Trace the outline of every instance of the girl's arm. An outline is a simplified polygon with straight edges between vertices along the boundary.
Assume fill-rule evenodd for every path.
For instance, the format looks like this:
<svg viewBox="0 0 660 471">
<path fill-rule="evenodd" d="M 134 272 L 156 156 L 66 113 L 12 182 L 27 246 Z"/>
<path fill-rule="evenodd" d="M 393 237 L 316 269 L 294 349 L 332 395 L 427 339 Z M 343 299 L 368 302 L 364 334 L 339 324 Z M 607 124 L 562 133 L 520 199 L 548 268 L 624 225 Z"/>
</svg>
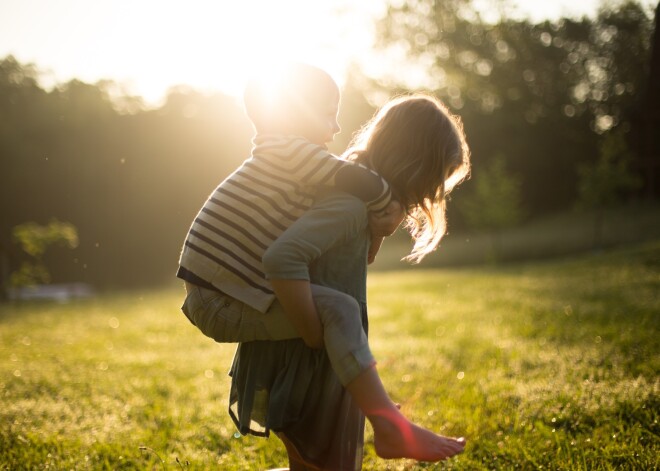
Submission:
<svg viewBox="0 0 660 471">
<path fill-rule="evenodd" d="M 268 248 L 263 257 L 263 266 L 277 297 L 290 320 L 307 345 L 313 348 L 321 348 L 323 344 L 323 332 L 311 292 L 309 273 L 309 264 L 334 245 L 355 237 L 367 229 L 367 213 L 364 204 L 354 197 L 344 194 L 321 201 L 310 209 L 293 224 Z"/>
<path fill-rule="evenodd" d="M 275 279 L 271 279 L 270 281 L 277 298 L 282 306 L 287 316 L 308 347 L 322 349 L 324 345 L 323 338 L 323 328 L 318 315 L 312 296 L 310 284 L 309 280 Z"/>
<path fill-rule="evenodd" d="M 298 155 L 305 155 L 304 165 L 297 164 L 297 169 L 313 167 L 312 171 L 300 177 L 308 184 L 324 183 L 355 196 L 364 201 L 369 211 L 369 226 L 371 234 L 371 240 L 367 263 L 373 263 L 385 237 L 391 235 L 398 227 L 402 221 L 404 216 L 403 208 L 398 201 L 393 200 L 390 188 L 386 180 L 375 172 L 362 165 L 341 159 L 328 152 L 325 148 L 318 146 L 316 152 L 309 152 L 309 146 L 317 146 L 309 142 L 304 148 L 305 152 Z"/>
</svg>

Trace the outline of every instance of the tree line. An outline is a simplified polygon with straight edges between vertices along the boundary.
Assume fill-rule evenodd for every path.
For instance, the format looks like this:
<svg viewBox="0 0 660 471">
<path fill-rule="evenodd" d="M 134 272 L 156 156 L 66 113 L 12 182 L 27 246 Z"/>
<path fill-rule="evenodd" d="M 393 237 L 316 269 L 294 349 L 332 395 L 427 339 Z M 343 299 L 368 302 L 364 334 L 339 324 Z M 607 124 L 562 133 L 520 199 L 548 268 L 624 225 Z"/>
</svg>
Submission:
<svg viewBox="0 0 660 471">
<path fill-rule="evenodd" d="M 487 229 L 575 206 L 576 202 L 613 202 L 657 197 L 659 106 L 658 49 L 653 16 L 636 2 L 629 2 L 601 11 L 597 17 L 534 24 L 502 17 L 497 23 L 483 21 L 468 0 L 394 2 L 378 28 L 380 52 L 402 51 L 411 68 L 421 67 L 425 81 L 422 88 L 439 96 L 463 118 L 474 161 L 473 178 L 458 190 L 466 204 L 450 204 L 452 231 L 469 226 Z M 27 256 L 11 233 L 22 224 L 62 221 L 77 228 L 76 247 L 55 247 L 42 255 L 54 281 L 84 281 L 99 287 L 127 287 L 161 283 L 173 279 L 180 246 L 194 214 L 213 187 L 250 154 L 252 130 L 237 99 L 220 93 L 209 95 L 184 87 L 172 88 L 163 104 L 154 110 L 142 106 L 139 97 L 117 96 L 112 81 L 89 84 L 74 79 L 46 91 L 40 84 L 40 72 L 34 64 L 22 64 L 9 55 L 0 61 L 0 252 L 4 254 L 0 269 L 5 274 L 18 268 Z M 343 93 L 340 120 L 342 130 L 331 150 L 339 153 L 347 144 L 353 132 L 372 115 L 381 97 L 411 91 L 403 73 L 371 78 L 354 66 Z"/>
<path fill-rule="evenodd" d="M 647 8 L 635 1 L 613 2 L 594 18 L 563 19 L 536 24 L 503 16 L 497 23 L 483 21 L 469 0 L 418 0 L 392 4 L 378 28 L 381 49 L 404 55 L 411 67 L 420 67 L 428 71 L 429 87 L 463 116 L 474 155 L 475 172 L 497 156 L 502 156 L 510 173 L 519 176 L 526 209 L 531 213 L 569 207 L 578 197 L 580 167 L 596 166 L 602 141 L 611 133 L 620 134 L 633 155 L 632 168 L 644 181 L 633 196 L 658 197 L 659 147 L 657 134 L 660 127 L 659 37 L 654 32 L 655 19 Z M 405 87 L 400 74 L 390 76 L 382 83 L 386 88 Z"/>
</svg>

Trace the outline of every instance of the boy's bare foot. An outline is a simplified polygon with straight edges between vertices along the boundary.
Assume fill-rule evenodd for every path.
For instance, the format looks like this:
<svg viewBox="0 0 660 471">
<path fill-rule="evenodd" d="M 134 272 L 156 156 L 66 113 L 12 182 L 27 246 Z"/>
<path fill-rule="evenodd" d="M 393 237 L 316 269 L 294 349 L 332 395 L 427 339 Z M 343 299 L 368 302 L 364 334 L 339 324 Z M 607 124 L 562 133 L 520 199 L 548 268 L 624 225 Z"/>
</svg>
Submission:
<svg viewBox="0 0 660 471">
<path fill-rule="evenodd" d="M 435 462 L 449 458 L 462 452 L 465 446 L 465 440 L 461 438 L 457 439 L 438 435 L 409 421 L 397 409 L 368 417 L 374 429 L 374 445 L 378 456 L 385 459 L 409 458 L 420 461 Z"/>
</svg>

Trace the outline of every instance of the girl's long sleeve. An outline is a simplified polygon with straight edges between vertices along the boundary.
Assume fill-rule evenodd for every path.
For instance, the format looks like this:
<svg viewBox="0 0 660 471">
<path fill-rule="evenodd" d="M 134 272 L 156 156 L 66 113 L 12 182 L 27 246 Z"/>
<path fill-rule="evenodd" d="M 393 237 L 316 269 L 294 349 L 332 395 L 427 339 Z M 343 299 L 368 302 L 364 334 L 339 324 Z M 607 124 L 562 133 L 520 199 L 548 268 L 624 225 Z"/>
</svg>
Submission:
<svg viewBox="0 0 660 471">
<path fill-rule="evenodd" d="M 350 239 L 360 232 L 366 230 L 367 224 L 367 210 L 363 202 L 353 196 L 343 193 L 336 192 L 333 196 L 323 199 L 321 203 L 316 205 L 310 209 L 299 219 L 288 228 L 265 252 L 262 260 L 266 276 L 270 279 L 284 279 L 309 280 L 309 265 L 323 253 L 336 244 Z"/>
</svg>

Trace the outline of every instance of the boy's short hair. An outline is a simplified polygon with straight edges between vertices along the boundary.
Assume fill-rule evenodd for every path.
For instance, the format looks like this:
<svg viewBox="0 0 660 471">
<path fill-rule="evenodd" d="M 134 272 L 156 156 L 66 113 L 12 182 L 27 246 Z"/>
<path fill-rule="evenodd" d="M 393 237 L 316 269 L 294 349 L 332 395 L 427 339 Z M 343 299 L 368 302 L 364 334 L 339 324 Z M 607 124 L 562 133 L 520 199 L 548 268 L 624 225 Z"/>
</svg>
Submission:
<svg viewBox="0 0 660 471">
<path fill-rule="evenodd" d="M 258 76 L 249 80 L 244 92 L 244 105 L 247 115 L 253 124 L 258 133 L 280 132 L 289 133 L 305 126 L 309 119 L 318 117 L 327 104 L 328 98 L 334 93 L 338 95 L 339 91 L 336 82 L 328 73 L 317 67 L 303 63 L 294 62 L 277 69 L 273 68 L 263 69 Z"/>
</svg>

